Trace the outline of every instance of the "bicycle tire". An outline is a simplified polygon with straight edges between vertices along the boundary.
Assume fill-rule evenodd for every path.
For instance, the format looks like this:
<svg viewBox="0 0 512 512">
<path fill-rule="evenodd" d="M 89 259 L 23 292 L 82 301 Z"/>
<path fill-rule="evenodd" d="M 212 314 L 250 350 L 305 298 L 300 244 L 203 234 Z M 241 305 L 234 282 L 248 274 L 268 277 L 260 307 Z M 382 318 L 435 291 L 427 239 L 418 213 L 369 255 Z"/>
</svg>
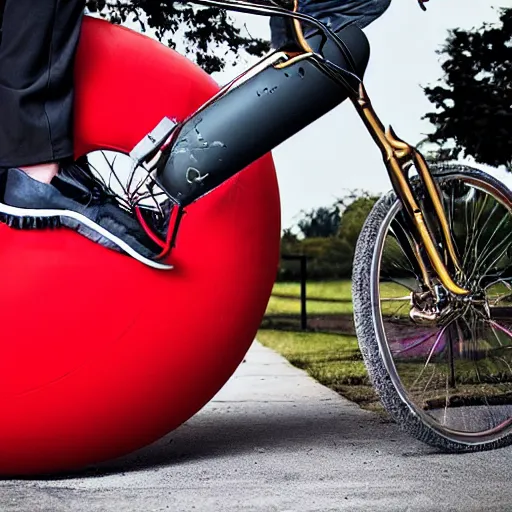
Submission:
<svg viewBox="0 0 512 512">
<path fill-rule="evenodd" d="M 355 328 L 362 356 L 371 381 L 385 409 L 401 430 L 430 445 L 449 452 L 469 452 L 491 450 L 512 444 L 512 426 L 505 421 L 501 430 L 476 432 L 460 432 L 443 426 L 440 421 L 433 420 L 430 414 L 414 403 L 414 393 L 404 389 L 404 381 L 409 380 L 405 372 L 400 376 L 397 369 L 401 363 L 390 362 L 389 356 L 392 352 L 384 327 L 381 300 L 379 296 L 381 268 L 384 244 L 383 239 L 389 231 L 389 227 L 402 208 L 394 192 L 389 192 L 379 199 L 367 218 L 356 245 L 354 261 L 352 291 L 353 295 Z M 440 186 L 449 182 L 473 183 L 502 195 L 511 203 L 507 209 L 511 217 L 512 193 L 505 185 L 484 172 L 465 165 L 449 164 L 432 165 L 432 173 L 436 182 Z M 421 191 L 419 180 L 414 178 L 411 183 L 416 191 Z M 450 410 L 446 397 L 445 416 Z M 455 366 L 452 353 L 451 365 L 452 371 Z M 473 199 L 468 195 L 464 200 L 468 202 Z M 456 414 L 463 415 L 464 411 L 459 410 Z M 492 407 L 487 403 L 490 412 Z M 414 366 L 409 363 L 409 369 Z"/>
</svg>

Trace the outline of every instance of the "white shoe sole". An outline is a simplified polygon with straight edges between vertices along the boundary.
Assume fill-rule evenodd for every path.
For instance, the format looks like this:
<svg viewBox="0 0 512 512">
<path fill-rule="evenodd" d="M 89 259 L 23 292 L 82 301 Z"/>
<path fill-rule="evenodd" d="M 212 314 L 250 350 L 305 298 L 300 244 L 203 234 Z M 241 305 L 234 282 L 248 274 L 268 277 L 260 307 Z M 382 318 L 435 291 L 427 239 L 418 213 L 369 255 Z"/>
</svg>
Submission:
<svg viewBox="0 0 512 512">
<path fill-rule="evenodd" d="M 79 213 L 68 210 L 36 209 L 19 208 L 0 203 L 0 212 L 16 217 L 41 217 L 45 218 L 66 217 L 71 218 L 91 229 L 112 242 L 130 256 L 145 265 L 158 270 L 172 270 L 174 266 L 156 262 L 139 254 L 125 242 L 100 226 L 95 223 L 85 216 Z"/>
</svg>

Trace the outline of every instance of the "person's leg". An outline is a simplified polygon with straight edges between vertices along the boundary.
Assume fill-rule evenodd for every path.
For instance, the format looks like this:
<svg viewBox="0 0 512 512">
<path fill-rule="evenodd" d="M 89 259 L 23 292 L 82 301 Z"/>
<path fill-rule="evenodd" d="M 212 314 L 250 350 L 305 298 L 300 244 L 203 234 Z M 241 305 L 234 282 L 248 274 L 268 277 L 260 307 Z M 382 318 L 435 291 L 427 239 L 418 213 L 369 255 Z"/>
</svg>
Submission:
<svg viewBox="0 0 512 512">
<path fill-rule="evenodd" d="M 391 0 L 299 0 L 299 8 L 300 12 L 311 16 L 319 20 L 326 25 L 332 30 L 336 32 L 348 25 L 355 24 L 358 28 L 362 29 L 366 27 L 384 14 L 390 5 Z M 304 26 L 303 31 L 306 33 L 314 28 Z"/>
<path fill-rule="evenodd" d="M 165 269 L 169 266 L 153 261 L 162 251 L 162 247 L 152 240 L 152 235 L 166 240 L 167 234 L 156 229 L 149 234 L 134 215 L 121 208 L 109 189 L 93 176 L 85 166 L 74 160 L 73 135 L 74 71 L 75 57 L 86 0 L 6 0 L 0 49 L 0 222 L 19 229 L 41 229 L 58 226 L 71 229 L 108 248 L 125 253 L 152 267 Z M 147 215 L 150 227 L 154 213 L 152 209 Z"/>
<path fill-rule="evenodd" d="M 392 0 L 299 0 L 299 12 L 313 17 L 325 24 L 332 30 L 337 32 L 345 26 L 353 24 L 357 25 L 361 30 L 384 14 Z M 276 49 L 285 45 L 288 39 L 286 35 L 286 24 L 284 19 L 280 17 L 272 17 L 270 22 L 272 47 Z M 315 30 L 314 27 L 302 24 L 304 34 L 307 36 L 310 31 Z"/>
<path fill-rule="evenodd" d="M 59 170 L 59 163 L 73 157 L 73 67 L 86 0 L 6 0 L 3 21 L 0 57 L 0 167 L 7 168 L 18 167 L 39 181 L 49 183 Z"/>
</svg>

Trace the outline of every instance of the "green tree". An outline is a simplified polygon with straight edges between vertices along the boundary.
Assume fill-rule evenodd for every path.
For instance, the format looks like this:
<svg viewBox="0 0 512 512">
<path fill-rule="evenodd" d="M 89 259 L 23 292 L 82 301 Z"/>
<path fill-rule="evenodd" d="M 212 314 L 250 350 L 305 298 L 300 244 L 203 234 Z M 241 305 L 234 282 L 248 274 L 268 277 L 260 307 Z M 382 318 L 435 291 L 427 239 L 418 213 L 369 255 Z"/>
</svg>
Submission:
<svg viewBox="0 0 512 512">
<path fill-rule="evenodd" d="M 285 229 L 281 237 L 280 250 L 281 254 L 286 255 L 290 255 L 302 252 L 300 251 L 300 242 L 295 234 L 289 229 Z"/>
<path fill-rule="evenodd" d="M 340 209 L 337 203 L 329 207 L 321 207 L 302 212 L 302 217 L 297 224 L 297 226 L 304 238 L 320 238 L 334 236 L 338 232 L 340 220 Z"/>
<path fill-rule="evenodd" d="M 349 204 L 342 213 L 338 233 L 339 237 L 346 240 L 351 247 L 355 248 L 356 243 L 365 221 L 372 209 L 378 199 L 378 196 L 372 196 L 368 194 L 365 194 Z"/>
<path fill-rule="evenodd" d="M 269 48 L 269 41 L 244 36 L 239 28 L 235 27 L 226 10 L 214 7 L 208 7 L 172 1 L 150 0 L 87 0 L 87 6 L 91 12 L 98 13 L 113 23 L 119 24 L 132 20 L 140 24 L 141 31 L 145 32 L 148 28 L 154 30 L 158 40 L 172 48 L 176 47 L 176 38 L 181 37 L 187 49 L 187 56 L 207 72 L 211 73 L 223 70 L 226 64 L 226 57 L 230 54 L 239 54 L 242 50 L 253 56 L 262 56 Z M 176 35 L 178 30 L 182 31 L 182 35 Z"/>
<path fill-rule="evenodd" d="M 427 98 L 436 106 L 436 112 L 427 113 L 425 117 L 435 126 L 435 131 L 427 137 L 429 141 L 439 144 L 442 158 L 455 158 L 460 154 L 474 157 L 476 161 L 493 166 L 512 166 L 512 146 L 510 142 L 512 132 L 512 7 L 500 10 L 500 21 L 495 25 L 485 24 L 475 30 L 468 31 L 457 29 L 451 31 L 443 48 L 438 52 L 445 57 L 442 67 L 444 76 L 439 85 L 424 88 Z"/>
<path fill-rule="evenodd" d="M 354 190 L 336 201 L 331 206 L 316 208 L 304 213 L 297 225 L 303 238 L 298 237 L 290 230 L 284 230 L 281 241 L 281 254 L 302 254 L 308 256 L 308 278 L 313 279 L 333 279 L 350 277 L 356 242 L 365 221 L 378 197 L 365 191 Z M 299 278 L 299 268 L 295 261 L 282 260 L 278 279 L 285 280 L 294 280 Z"/>
<path fill-rule="evenodd" d="M 345 240 L 335 236 L 330 237 L 319 237 L 305 238 L 301 240 L 297 240 L 293 246 L 288 245 L 289 242 L 282 242 L 282 250 L 285 246 L 288 250 L 281 253 L 283 254 L 300 254 L 308 256 L 308 279 L 333 279 L 349 277 L 351 273 L 354 248 Z M 300 279 L 300 267 L 297 262 L 283 259 L 280 266 L 278 277 L 279 280 L 291 281 Z"/>
</svg>

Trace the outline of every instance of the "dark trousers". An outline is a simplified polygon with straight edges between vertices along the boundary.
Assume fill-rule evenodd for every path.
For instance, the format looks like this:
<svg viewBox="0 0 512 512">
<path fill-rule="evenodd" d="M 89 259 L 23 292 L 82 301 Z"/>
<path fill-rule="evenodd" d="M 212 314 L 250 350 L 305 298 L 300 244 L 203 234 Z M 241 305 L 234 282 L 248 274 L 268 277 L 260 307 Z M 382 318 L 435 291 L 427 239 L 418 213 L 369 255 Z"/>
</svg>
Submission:
<svg viewBox="0 0 512 512">
<path fill-rule="evenodd" d="M 0 0 L 5 3 L 0 44 L 0 167 L 11 167 L 61 161 L 73 156 L 73 67 L 86 0 Z"/>
<path fill-rule="evenodd" d="M 0 0 L 0 9 L 4 5 L 2 29 L 0 44 L 0 167 L 12 167 L 60 161 L 73 156 L 73 67 L 86 0 Z M 380 16 L 387 8 L 391 0 L 299 0 L 299 11 L 314 16 L 336 29 L 345 24 L 356 23 L 362 28 Z M 273 47 L 278 47 L 286 39 L 281 17 L 271 21 Z"/>
<path fill-rule="evenodd" d="M 384 14 L 390 5 L 391 0 L 298 0 L 298 12 L 308 15 L 324 23 L 327 27 L 336 32 L 348 25 L 353 24 L 357 25 L 361 30 Z M 287 24 L 282 17 L 271 17 L 270 24 L 272 46 L 276 49 L 286 45 L 289 41 L 287 33 Z M 310 32 L 316 30 L 310 25 L 302 23 L 302 30 L 306 35 Z"/>
</svg>

